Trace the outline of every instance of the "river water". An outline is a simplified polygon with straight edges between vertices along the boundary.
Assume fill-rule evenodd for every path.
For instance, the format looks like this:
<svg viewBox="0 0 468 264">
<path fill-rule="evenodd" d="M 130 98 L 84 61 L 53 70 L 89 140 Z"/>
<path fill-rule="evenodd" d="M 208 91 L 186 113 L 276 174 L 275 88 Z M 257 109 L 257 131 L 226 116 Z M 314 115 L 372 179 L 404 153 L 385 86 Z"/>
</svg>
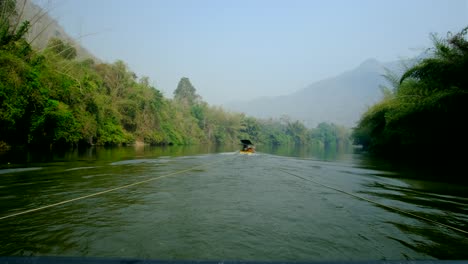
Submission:
<svg viewBox="0 0 468 264">
<path fill-rule="evenodd" d="M 468 186 L 417 179 L 406 173 L 370 160 L 364 155 L 346 151 L 320 151 L 292 149 L 264 149 L 253 155 L 241 155 L 234 148 L 182 147 L 96 148 L 59 153 L 27 153 L 7 154 L 1 155 L 0 184 L 0 246 L 0 256 L 57 256 L 124 257 L 173 260 L 238 260 L 273 261 L 468 259 L 468 234 L 451 228 L 468 231 Z"/>
</svg>

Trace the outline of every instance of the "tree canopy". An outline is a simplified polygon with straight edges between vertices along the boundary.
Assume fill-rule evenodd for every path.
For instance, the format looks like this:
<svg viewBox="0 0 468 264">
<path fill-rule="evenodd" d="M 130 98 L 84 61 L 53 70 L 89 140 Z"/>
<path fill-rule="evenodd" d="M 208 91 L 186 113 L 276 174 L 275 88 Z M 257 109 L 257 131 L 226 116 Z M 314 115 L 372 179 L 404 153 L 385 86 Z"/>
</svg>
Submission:
<svg viewBox="0 0 468 264">
<path fill-rule="evenodd" d="M 369 108 L 363 116 L 352 134 L 354 142 L 375 153 L 404 156 L 413 158 L 429 156 L 433 153 L 443 153 L 449 155 L 467 147 L 465 121 L 468 114 L 468 42 L 466 36 L 468 27 L 455 34 L 448 34 L 445 39 L 432 35 L 434 46 L 430 51 L 429 56 L 407 70 L 396 84 L 393 89 L 388 89 L 382 101 Z"/>
<path fill-rule="evenodd" d="M 196 89 L 193 86 L 190 81 L 188 77 L 182 77 L 179 82 L 177 87 L 174 92 L 174 99 L 180 103 L 191 106 L 197 103 L 201 100 L 201 97 L 196 93 Z"/>
</svg>

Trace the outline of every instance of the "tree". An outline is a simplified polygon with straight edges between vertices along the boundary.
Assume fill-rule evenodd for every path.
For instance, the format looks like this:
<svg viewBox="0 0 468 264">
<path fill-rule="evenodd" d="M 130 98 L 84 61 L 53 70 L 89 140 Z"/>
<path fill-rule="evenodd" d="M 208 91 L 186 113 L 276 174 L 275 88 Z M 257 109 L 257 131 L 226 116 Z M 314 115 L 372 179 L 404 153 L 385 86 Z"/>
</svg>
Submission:
<svg viewBox="0 0 468 264">
<path fill-rule="evenodd" d="M 308 142 L 308 133 L 307 129 L 302 123 L 298 121 L 293 121 L 295 122 L 288 122 L 286 126 L 286 133 L 292 140 L 293 143 L 297 145 L 301 145 L 307 142 Z"/>
<path fill-rule="evenodd" d="M 177 88 L 174 92 L 174 97 L 175 101 L 182 104 L 183 105 L 188 106 L 192 106 L 196 103 L 197 103 L 201 100 L 201 96 L 197 95 L 196 90 L 191 83 L 189 79 L 190 78 L 182 77 L 178 84 Z"/>
<path fill-rule="evenodd" d="M 71 45 L 58 38 L 51 38 L 48 43 L 47 48 L 48 49 L 52 51 L 56 54 L 64 58 L 64 59 L 71 60 L 75 58 L 76 58 L 77 54 L 76 48 L 75 48 Z"/>
<path fill-rule="evenodd" d="M 257 119 L 256 119 L 252 117 L 247 117 L 244 115 L 242 115 L 241 125 L 240 134 L 240 138 L 238 139 L 251 139 L 252 141 L 257 142 L 261 140 L 260 133 L 260 125 Z"/>
</svg>

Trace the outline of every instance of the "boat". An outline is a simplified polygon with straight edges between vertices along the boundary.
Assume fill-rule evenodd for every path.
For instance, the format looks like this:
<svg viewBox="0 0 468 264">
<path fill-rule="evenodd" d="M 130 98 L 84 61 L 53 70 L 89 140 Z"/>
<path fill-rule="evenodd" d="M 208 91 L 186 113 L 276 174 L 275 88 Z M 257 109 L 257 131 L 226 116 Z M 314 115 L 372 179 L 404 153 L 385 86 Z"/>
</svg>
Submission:
<svg viewBox="0 0 468 264">
<path fill-rule="evenodd" d="M 253 144 L 250 140 L 244 139 L 242 140 L 241 141 L 242 145 L 242 149 L 238 152 L 241 154 L 245 154 L 249 155 L 255 153 L 255 148 Z"/>
</svg>

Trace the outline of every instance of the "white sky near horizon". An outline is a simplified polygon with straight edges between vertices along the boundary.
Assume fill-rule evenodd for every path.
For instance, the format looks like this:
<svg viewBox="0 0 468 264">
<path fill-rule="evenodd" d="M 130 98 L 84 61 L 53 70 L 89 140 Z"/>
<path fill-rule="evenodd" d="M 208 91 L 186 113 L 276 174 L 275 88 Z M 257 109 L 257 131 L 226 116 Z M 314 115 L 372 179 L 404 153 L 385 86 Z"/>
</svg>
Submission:
<svg viewBox="0 0 468 264">
<path fill-rule="evenodd" d="M 80 41 L 82 45 L 97 57 L 108 63 L 121 59 L 139 76 L 148 76 L 155 87 L 163 92 L 166 97 L 171 97 L 181 77 L 188 77 L 203 99 L 212 105 L 264 96 L 274 96 L 292 93 L 316 81 L 336 75 L 356 67 L 365 60 L 371 58 L 384 62 L 416 56 L 425 49 L 431 47 L 430 33 L 435 33 L 444 38 L 448 31 L 457 32 L 468 25 L 468 0 L 332 0 L 328 1 L 300 0 L 241 0 L 237 1 L 202 0 L 32 0 L 47 10 L 69 34 Z"/>
</svg>

